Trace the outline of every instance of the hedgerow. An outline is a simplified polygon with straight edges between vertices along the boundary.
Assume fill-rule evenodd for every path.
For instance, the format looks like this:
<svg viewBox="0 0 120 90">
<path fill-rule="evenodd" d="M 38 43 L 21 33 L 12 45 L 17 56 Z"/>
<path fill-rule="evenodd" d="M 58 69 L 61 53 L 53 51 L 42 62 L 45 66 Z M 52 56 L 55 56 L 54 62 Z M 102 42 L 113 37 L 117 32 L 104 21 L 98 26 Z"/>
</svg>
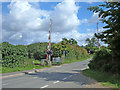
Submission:
<svg viewBox="0 0 120 90">
<path fill-rule="evenodd" d="M 7 42 L 3 42 L 2 45 L 2 66 L 5 67 L 11 67 L 11 68 L 23 65 L 25 61 L 25 58 L 28 56 L 27 47 L 23 45 L 19 45 L 15 46 L 11 44 L 10 44 Z"/>
<path fill-rule="evenodd" d="M 28 66 L 33 65 L 32 61 L 37 60 L 45 59 L 46 57 L 46 52 L 48 44 L 49 43 L 35 43 L 28 45 L 16 45 L 16 46 L 11 44 L 7 42 L 3 42 L 2 45 L 2 67 L 8 67 L 12 68 L 17 67 L 24 67 Z M 51 48 L 53 51 L 53 56 L 51 57 L 61 57 L 63 56 L 62 51 L 65 50 L 66 52 L 65 56 L 65 60 L 80 60 L 80 59 L 88 57 L 88 55 L 87 51 L 83 48 L 77 45 L 75 45 L 62 41 L 58 43 L 53 43 L 51 44 Z"/>
</svg>

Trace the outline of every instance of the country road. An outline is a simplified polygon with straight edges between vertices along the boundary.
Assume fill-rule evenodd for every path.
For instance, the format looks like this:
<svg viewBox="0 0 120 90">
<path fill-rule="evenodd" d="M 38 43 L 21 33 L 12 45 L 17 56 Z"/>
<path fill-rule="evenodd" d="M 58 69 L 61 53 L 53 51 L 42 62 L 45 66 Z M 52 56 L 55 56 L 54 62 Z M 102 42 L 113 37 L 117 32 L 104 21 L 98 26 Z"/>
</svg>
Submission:
<svg viewBox="0 0 120 90">
<path fill-rule="evenodd" d="M 39 72 L 28 74 L 24 74 L 20 76 L 9 77 L 5 78 L 2 79 L 2 88 L 84 88 L 87 86 L 85 85 L 94 84 L 96 81 L 87 77 L 83 75 L 82 75 L 81 71 L 89 66 L 86 65 L 89 63 L 89 58 L 88 60 L 79 62 L 77 62 L 70 64 L 64 64 L 60 66 L 54 66 L 50 68 L 41 69 L 41 71 Z"/>
</svg>

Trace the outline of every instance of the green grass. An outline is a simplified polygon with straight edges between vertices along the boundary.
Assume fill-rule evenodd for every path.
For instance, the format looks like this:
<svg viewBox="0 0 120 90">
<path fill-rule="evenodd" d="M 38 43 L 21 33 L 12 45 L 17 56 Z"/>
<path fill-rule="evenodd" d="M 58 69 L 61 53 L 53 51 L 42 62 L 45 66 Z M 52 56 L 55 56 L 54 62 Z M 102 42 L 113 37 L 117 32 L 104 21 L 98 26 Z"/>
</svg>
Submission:
<svg viewBox="0 0 120 90">
<path fill-rule="evenodd" d="M 71 63 L 83 61 L 89 59 L 91 57 L 86 57 L 88 58 L 83 58 L 79 60 L 74 60 L 76 59 L 70 60 L 64 60 L 64 63 Z"/>
<path fill-rule="evenodd" d="M 46 67 L 51 67 L 49 66 L 33 66 L 35 67 L 31 66 L 26 66 L 28 67 L 20 67 L 10 68 L 6 67 L 8 68 L 4 67 L 2 67 L 2 73 L 7 73 L 19 71 L 32 70 L 33 68 L 38 69 L 40 69 Z"/>
<path fill-rule="evenodd" d="M 34 60 L 34 63 L 40 64 L 42 63 L 38 60 Z"/>
<path fill-rule="evenodd" d="M 84 75 L 92 78 L 96 80 L 102 84 L 104 86 L 112 86 L 116 88 L 119 88 L 120 90 L 120 75 L 116 74 L 109 73 L 105 72 L 101 72 L 88 69 L 84 70 L 83 70 L 82 74 L 83 72 L 83 76 Z"/>
</svg>

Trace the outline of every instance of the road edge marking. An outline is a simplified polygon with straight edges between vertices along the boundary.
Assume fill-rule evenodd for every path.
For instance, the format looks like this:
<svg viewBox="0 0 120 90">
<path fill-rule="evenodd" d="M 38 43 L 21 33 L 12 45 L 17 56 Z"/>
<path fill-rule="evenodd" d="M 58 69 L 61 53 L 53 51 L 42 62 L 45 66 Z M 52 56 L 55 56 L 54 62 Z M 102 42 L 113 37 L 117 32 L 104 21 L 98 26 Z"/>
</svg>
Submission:
<svg viewBox="0 0 120 90">
<path fill-rule="evenodd" d="M 17 74 L 5 76 L 1 76 L 0 78 L 5 78 L 18 76 L 25 75 L 24 73 L 19 73 L 21 74 Z"/>
<path fill-rule="evenodd" d="M 64 80 L 68 78 L 63 78 L 63 80 Z"/>
<path fill-rule="evenodd" d="M 46 85 L 41 87 L 39 88 L 45 88 L 49 86 L 50 85 Z"/>
<path fill-rule="evenodd" d="M 56 81 L 52 83 L 54 83 L 54 84 L 59 82 L 61 81 Z"/>
</svg>

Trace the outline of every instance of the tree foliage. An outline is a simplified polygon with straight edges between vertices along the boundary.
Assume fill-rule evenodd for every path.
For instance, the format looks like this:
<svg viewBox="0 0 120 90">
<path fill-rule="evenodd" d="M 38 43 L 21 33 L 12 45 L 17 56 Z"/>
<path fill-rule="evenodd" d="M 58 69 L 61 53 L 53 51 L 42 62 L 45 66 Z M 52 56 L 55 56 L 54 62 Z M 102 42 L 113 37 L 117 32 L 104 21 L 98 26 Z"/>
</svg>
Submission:
<svg viewBox="0 0 120 90">
<path fill-rule="evenodd" d="M 98 43 L 97 38 L 93 37 L 94 38 L 89 39 L 91 38 L 88 38 L 85 40 L 87 44 L 85 47 L 85 50 L 86 48 L 88 52 L 89 50 L 90 49 L 94 49 L 92 50 L 97 49 L 98 49 L 97 45 Z"/>
<path fill-rule="evenodd" d="M 40 60 L 46 58 L 46 52 L 48 44 L 49 43 L 38 43 L 40 42 L 32 44 L 31 44 L 27 46 L 28 48 L 29 58 L 36 59 L 36 60 Z"/>
<path fill-rule="evenodd" d="M 95 12 L 95 13 L 99 13 L 99 17 L 100 17 L 102 22 L 106 24 L 106 26 L 102 27 L 106 29 L 106 30 L 101 33 L 100 33 L 99 37 L 96 33 L 95 36 L 99 38 L 103 41 L 108 44 L 109 48 L 112 50 L 112 54 L 113 60 L 119 60 L 120 54 L 120 42 L 119 44 L 120 40 L 120 2 L 105 2 L 105 3 L 98 6 L 96 6 L 88 8 L 89 10 Z M 102 9 L 105 8 L 107 9 Z"/>
<path fill-rule="evenodd" d="M 2 66 L 5 67 L 16 67 L 24 65 L 25 59 L 28 55 L 27 48 L 27 47 L 23 45 L 19 45 L 15 46 L 11 44 L 10 44 L 7 42 L 3 42 L 2 45 Z"/>
<path fill-rule="evenodd" d="M 119 61 L 120 55 L 120 2 L 105 2 L 105 3 L 98 6 L 87 8 L 91 11 L 96 12 L 94 13 L 99 13 L 99 17 L 100 17 L 102 22 L 106 24 L 107 25 L 102 28 L 107 29 L 101 33 L 100 34 L 100 35 L 95 34 L 96 37 L 101 39 L 103 41 L 108 44 L 108 49 L 104 48 L 102 48 L 98 51 L 95 54 L 93 58 L 93 62 L 92 60 L 89 64 L 90 69 L 93 69 L 107 72 L 118 73 L 120 74 L 119 71 L 120 73 L 120 59 Z"/>
<path fill-rule="evenodd" d="M 62 41 L 64 41 L 67 45 L 68 43 L 72 45 L 77 45 L 77 41 L 76 40 L 72 38 L 68 40 L 67 38 L 63 38 Z"/>
<path fill-rule="evenodd" d="M 70 39 L 72 43 L 68 42 L 70 41 L 65 38 L 62 38 L 64 39 L 60 42 L 56 44 L 53 44 L 52 47 L 53 53 L 53 57 L 61 57 L 62 55 L 62 51 L 66 50 L 64 51 L 66 51 L 66 55 L 65 59 L 68 60 L 79 60 L 79 59 L 88 57 L 88 54 L 86 50 L 78 45 L 75 44 L 77 44 L 76 41 L 77 40 L 71 39 Z"/>
</svg>

